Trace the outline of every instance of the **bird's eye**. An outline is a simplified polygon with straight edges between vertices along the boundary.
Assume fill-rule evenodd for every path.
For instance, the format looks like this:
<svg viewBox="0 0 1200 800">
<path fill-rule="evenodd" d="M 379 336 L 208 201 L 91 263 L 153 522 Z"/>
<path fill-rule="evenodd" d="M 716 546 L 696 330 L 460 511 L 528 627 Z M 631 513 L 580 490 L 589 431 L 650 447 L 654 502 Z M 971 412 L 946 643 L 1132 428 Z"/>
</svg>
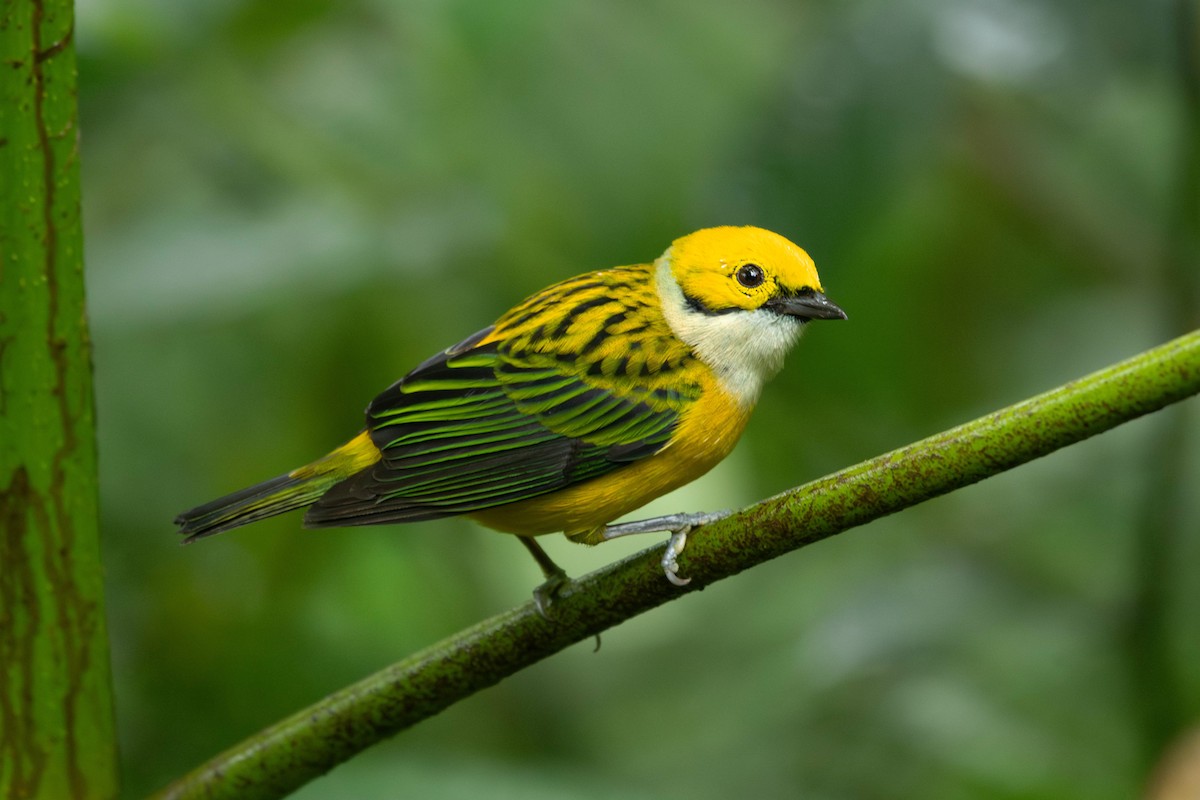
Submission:
<svg viewBox="0 0 1200 800">
<path fill-rule="evenodd" d="M 747 288 L 755 288 L 763 284 L 765 277 L 763 269 L 759 266 L 751 262 L 740 267 L 736 273 L 736 278 L 741 285 Z"/>
</svg>

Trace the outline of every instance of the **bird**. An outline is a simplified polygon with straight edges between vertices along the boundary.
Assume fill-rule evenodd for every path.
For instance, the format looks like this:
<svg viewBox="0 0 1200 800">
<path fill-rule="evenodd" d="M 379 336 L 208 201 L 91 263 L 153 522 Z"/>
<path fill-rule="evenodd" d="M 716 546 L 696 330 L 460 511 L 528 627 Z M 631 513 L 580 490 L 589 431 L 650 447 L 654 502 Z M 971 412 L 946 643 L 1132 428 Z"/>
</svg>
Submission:
<svg viewBox="0 0 1200 800">
<path fill-rule="evenodd" d="M 705 228 L 677 239 L 653 262 L 592 271 L 554 284 L 530 296 L 484 328 L 424 361 L 369 402 L 362 431 L 338 448 L 304 466 L 184 512 L 175 521 L 186 543 L 303 507 L 305 528 L 403 523 L 466 516 L 493 530 L 516 535 L 532 554 L 546 580 L 533 591 L 537 610 L 543 614 L 569 579 L 534 539 L 558 531 L 574 542 L 596 544 L 629 534 L 657 531 L 671 533 L 661 564 L 666 578 L 680 587 L 690 580 L 679 575 L 678 558 L 691 531 L 731 512 L 680 513 L 620 524 L 613 521 L 706 473 L 734 450 L 765 383 L 780 371 L 785 357 L 811 320 L 846 320 L 847 314 L 826 296 L 811 256 L 785 237 L 754 225 Z"/>
</svg>

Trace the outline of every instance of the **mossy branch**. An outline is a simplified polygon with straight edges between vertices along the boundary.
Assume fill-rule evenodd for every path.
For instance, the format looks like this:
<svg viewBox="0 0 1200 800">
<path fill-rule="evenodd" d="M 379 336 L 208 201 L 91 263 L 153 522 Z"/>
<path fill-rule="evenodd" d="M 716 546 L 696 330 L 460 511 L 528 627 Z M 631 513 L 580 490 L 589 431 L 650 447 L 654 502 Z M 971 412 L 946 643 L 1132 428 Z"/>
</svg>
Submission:
<svg viewBox="0 0 1200 800">
<path fill-rule="evenodd" d="M 554 622 L 539 618 L 530 603 L 488 619 L 328 697 L 252 737 L 190 773 L 160 793 L 160 798 L 278 798 L 364 749 L 577 642 L 583 641 L 636 615 L 780 555 L 1004 471 L 1200 392 L 1200 331 L 1196 331 L 1116 365 L 948 431 L 856 465 L 757 504 L 692 536 L 680 561 L 680 573 L 694 580 L 682 590 L 664 580 L 660 566 L 661 544 L 584 577 L 563 591 L 554 605 Z"/>
</svg>

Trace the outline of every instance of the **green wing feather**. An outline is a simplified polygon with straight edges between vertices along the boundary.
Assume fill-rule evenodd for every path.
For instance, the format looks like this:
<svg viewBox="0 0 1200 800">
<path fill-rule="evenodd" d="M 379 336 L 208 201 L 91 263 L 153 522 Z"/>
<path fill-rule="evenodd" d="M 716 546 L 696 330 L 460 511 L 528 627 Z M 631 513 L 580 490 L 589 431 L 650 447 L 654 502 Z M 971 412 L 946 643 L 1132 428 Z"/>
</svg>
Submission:
<svg viewBox="0 0 1200 800">
<path fill-rule="evenodd" d="M 375 465 L 333 487 L 311 507 L 304 522 L 313 527 L 422 520 L 460 514 L 536 497 L 602 475 L 661 449 L 669 440 L 683 409 L 699 395 L 699 388 L 685 382 L 666 389 L 661 374 L 639 378 L 581 367 L 581 359 L 521 346 L 520 341 L 480 343 L 493 331 L 489 327 L 418 367 L 374 400 L 367 411 L 368 429 L 383 458 Z"/>
</svg>

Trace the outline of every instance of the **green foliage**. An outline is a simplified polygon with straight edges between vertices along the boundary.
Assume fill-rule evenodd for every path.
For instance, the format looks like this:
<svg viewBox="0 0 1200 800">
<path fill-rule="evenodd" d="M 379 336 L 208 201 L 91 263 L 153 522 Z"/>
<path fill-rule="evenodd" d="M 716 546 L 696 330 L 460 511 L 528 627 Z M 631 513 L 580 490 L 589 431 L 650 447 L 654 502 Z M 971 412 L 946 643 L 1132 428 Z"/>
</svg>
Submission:
<svg viewBox="0 0 1200 800">
<path fill-rule="evenodd" d="M 182 509 L 310 460 L 358 431 L 365 402 L 426 356 L 474 331 L 535 289 L 587 269 L 654 258 L 675 236 L 706 224 L 747 222 L 775 229 L 809 249 L 849 323 L 811 331 L 766 393 L 741 447 L 711 475 L 650 509 L 652 513 L 740 506 L 1011 402 L 1195 328 L 1169 316 L 1167 297 L 1187 297 L 1163 263 L 1182 257 L 1181 274 L 1199 273 L 1194 257 L 1171 248 L 1185 134 L 1166 2 L 843 2 L 653 3 L 451 2 L 155 3 L 115 0 L 80 8 L 85 196 L 98 374 L 105 545 L 125 774 L 131 794 L 145 793 L 296 708 L 521 600 L 541 577 L 517 544 L 459 521 L 350 532 L 302 532 L 290 517 L 179 549 L 168 521 Z M 585 644 L 520 673 L 314 783 L 299 796 L 546 796 L 732 796 L 1117 799 L 1134 795 L 1167 729 L 1200 713 L 1200 586 L 1188 572 L 1200 556 L 1195 492 L 1168 508 L 1165 558 L 1147 576 L 1135 560 L 1151 486 L 1200 482 L 1195 402 L 880 522 L 643 616 L 607 635 L 599 655 Z M 1133 632 L 1142 589 L 1151 580 L 1164 591 L 1149 638 L 1170 667 L 1168 680 L 1143 679 Z M 548 540 L 552 556 L 577 575 L 647 544 L 617 541 L 592 550 Z M 1165 476 L 1156 430 L 1181 417 L 1180 456 Z M 1141 710 L 1162 699 L 1176 718 L 1153 723 Z"/>
<path fill-rule="evenodd" d="M 0 796 L 8 798 L 105 798 L 115 796 L 117 759 L 99 551 L 95 434 L 89 341 L 84 312 L 72 12 L 71 2 L 6 2 L 0 12 L 0 61 L 5 73 L 0 100 Z"/>
</svg>

